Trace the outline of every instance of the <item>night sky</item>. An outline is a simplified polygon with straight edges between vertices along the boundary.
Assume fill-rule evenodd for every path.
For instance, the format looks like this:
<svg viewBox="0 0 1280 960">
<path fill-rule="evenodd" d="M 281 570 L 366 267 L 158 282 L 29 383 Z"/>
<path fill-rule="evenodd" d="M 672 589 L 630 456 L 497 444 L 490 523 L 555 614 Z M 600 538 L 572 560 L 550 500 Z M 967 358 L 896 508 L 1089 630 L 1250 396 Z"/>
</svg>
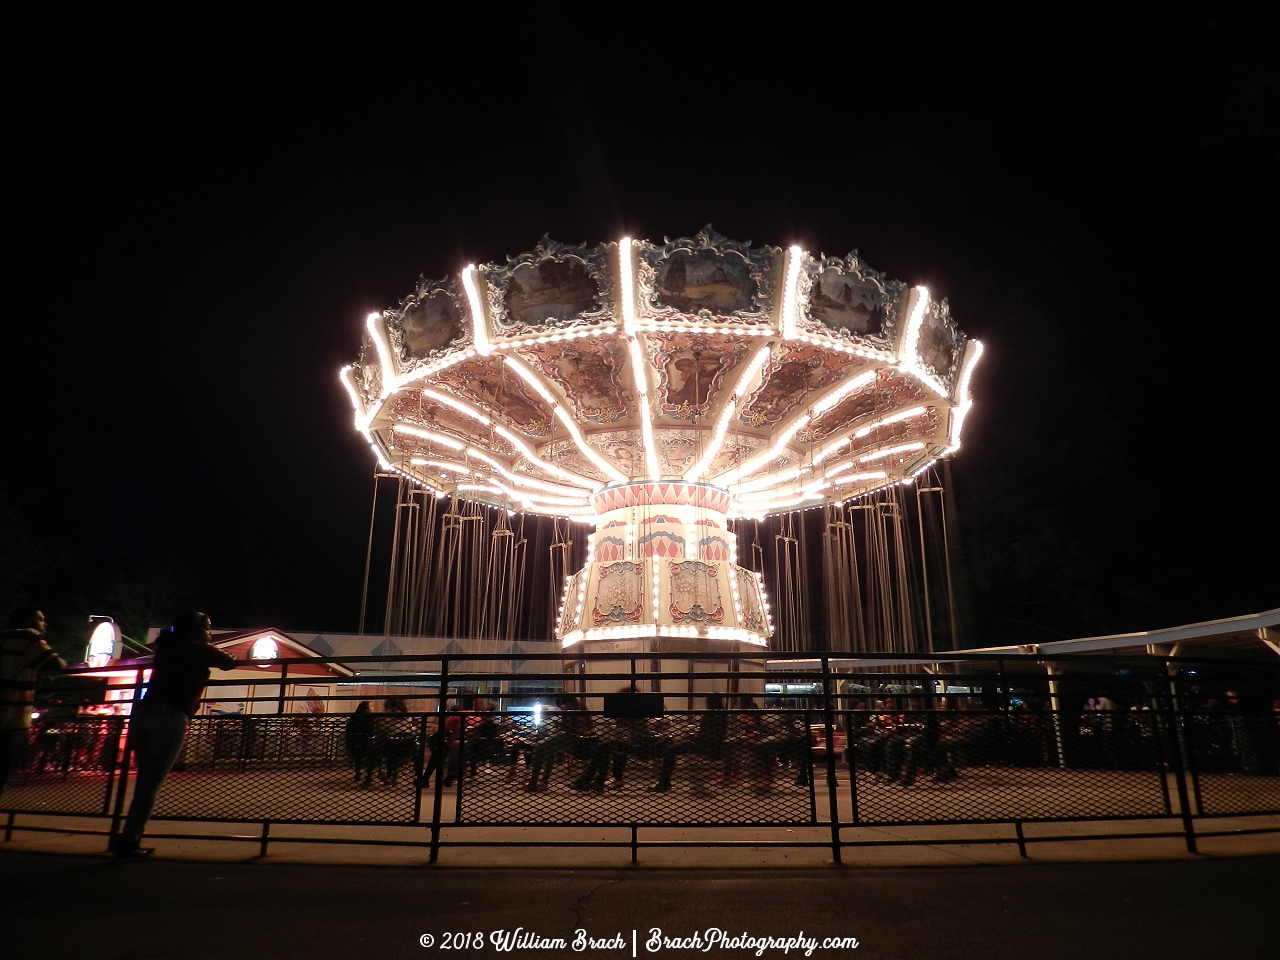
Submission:
<svg viewBox="0 0 1280 960">
<path fill-rule="evenodd" d="M 949 299 L 961 328 L 987 345 L 955 474 L 970 645 L 1023 642 L 1165 626 L 1280 607 L 1275 359 L 1280 355 L 1280 93 L 1276 15 L 1258 7 L 1215 4 L 1186 19 L 1101 19 L 1075 8 L 1057 21 L 973 13 L 938 21 L 933 5 L 904 7 L 897 19 L 816 5 L 788 26 L 745 6 L 666 7 L 585 8 L 557 23 L 536 7 L 399 21 L 53 20 L 11 26 L 6 44 L 6 307 L 0 342 L 0 602 L 42 604 L 71 648 L 90 612 L 136 617 L 195 602 L 219 624 L 353 631 L 359 609 L 373 465 L 336 371 L 356 358 L 364 315 L 397 304 L 417 280 L 530 249 L 544 233 L 568 243 L 690 235 L 707 223 L 731 238 L 841 255 L 855 248 L 876 268 Z"/>
</svg>

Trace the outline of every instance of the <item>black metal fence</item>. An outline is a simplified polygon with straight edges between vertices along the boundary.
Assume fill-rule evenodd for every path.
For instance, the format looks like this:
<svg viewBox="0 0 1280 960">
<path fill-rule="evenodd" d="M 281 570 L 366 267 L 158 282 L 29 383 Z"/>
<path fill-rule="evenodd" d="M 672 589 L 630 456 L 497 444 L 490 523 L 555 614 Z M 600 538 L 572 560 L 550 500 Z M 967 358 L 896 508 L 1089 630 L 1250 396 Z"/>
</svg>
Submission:
<svg viewBox="0 0 1280 960">
<path fill-rule="evenodd" d="M 632 847 L 682 844 L 829 845 L 837 862 L 843 847 L 873 843 L 950 843 L 944 830 L 923 839 L 857 839 L 854 827 L 1007 823 L 1013 832 L 978 842 L 1031 842 L 1022 825 L 1060 821 L 1168 820 L 1172 828 L 1143 836 L 1183 836 L 1190 850 L 1214 817 L 1280 813 L 1280 665 L 1267 662 L 980 657 L 861 659 L 722 656 L 709 668 L 639 673 L 631 656 L 543 657 L 541 674 L 520 678 L 562 694 L 513 695 L 510 674 L 464 673 L 470 657 L 399 658 L 400 673 L 359 676 L 360 689 L 329 698 L 327 714 L 286 714 L 286 696 L 239 700 L 243 714 L 194 718 L 183 753 L 160 794 L 151 830 L 175 834 L 165 820 L 256 824 L 263 852 L 269 842 L 387 842 L 429 846 L 434 861 L 443 846 L 505 843 L 468 827 L 629 827 L 631 840 L 600 843 Z M 0 803 L 8 829 L 43 829 L 29 815 L 100 816 L 104 835 L 118 830 L 131 784 L 127 716 L 45 716 L 32 724 Z M 819 833 L 733 835 L 696 840 L 646 839 L 640 831 L 670 827 L 821 827 Z M 329 830 L 272 839 L 272 824 L 422 827 L 422 835 L 369 841 Z M 350 708 L 383 683 L 401 703 L 353 722 Z M 348 667 L 387 670 L 388 657 L 343 659 Z M 221 684 L 213 682 L 207 702 L 219 702 Z M 1099 835 L 1076 829 L 1070 839 Z"/>
</svg>

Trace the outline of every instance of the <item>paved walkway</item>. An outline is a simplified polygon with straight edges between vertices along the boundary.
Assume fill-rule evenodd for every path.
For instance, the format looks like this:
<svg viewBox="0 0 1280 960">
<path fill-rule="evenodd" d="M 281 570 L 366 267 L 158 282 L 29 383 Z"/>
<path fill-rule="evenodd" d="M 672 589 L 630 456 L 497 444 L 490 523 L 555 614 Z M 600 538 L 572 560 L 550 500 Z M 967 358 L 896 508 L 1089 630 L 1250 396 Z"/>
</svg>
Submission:
<svg viewBox="0 0 1280 960">
<path fill-rule="evenodd" d="M 638 933 L 637 957 L 670 960 L 705 956 L 685 949 L 650 953 L 646 945 L 653 927 L 678 938 L 714 927 L 755 936 L 857 937 L 857 951 L 816 949 L 812 960 L 850 957 L 863 960 L 1073 960 L 1100 950 L 1119 957 L 1172 960 L 1255 960 L 1275 954 L 1274 887 L 1280 856 L 1117 863 L 1040 863 L 1000 869 L 972 866 L 834 870 L 829 867 L 775 870 L 675 869 L 422 869 L 416 866 L 309 865 L 178 861 L 117 862 L 95 857 L 0 853 L 0 878 L 12 922 L 6 927 L 5 957 L 47 956 L 52 937 L 61 955 L 138 960 L 241 960 L 338 960 L 448 957 L 440 947 L 449 931 L 528 931 L 569 941 L 580 928 L 597 938 L 623 933 L 624 950 L 514 952 L 505 956 L 628 958 L 632 930 Z M 714 948 L 707 959 L 757 958 L 755 950 Z M 770 949 L 764 960 L 797 960 L 804 951 Z M 465 955 L 491 958 L 498 953 L 488 945 Z M 423 934 L 434 935 L 437 953 L 420 945 Z"/>
</svg>

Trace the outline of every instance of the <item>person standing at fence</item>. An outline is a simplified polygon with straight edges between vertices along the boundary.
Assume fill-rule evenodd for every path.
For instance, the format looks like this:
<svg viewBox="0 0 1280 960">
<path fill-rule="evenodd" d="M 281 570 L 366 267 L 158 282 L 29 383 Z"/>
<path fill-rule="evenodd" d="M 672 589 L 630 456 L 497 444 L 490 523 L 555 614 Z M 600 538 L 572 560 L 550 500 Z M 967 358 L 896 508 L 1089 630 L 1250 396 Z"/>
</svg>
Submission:
<svg viewBox="0 0 1280 960">
<path fill-rule="evenodd" d="M 370 701 L 362 701 L 348 720 L 345 731 L 345 744 L 355 770 L 355 782 L 359 783 L 363 771 L 365 787 L 370 786 L 377 761 L 377 755 L 374 746 L 376 724 L 374 715 L 370 711 Z"/>
<path fill-rule="evenodd" d="M 453 776 L 457 771 L 461 718 L 457 711 L 457 704 L 449 703 L 442 727 L 438 727 L 428 738 L 430 756 L 417 782 L 418 789 L 429 788 L 432 775 L 435 774 L 441 786 L 448 787 L 453 786 Z"/>
<path fill-rule="evenodd" d="M 408 714 L 407 705 L 402 697 L 392 697 L 384 701 L 384 713 L 376 719 L 377 734 L 376 743 L 382 755 L 383 765 L 382 781 L 393 786 L 397 784 L 400 767 L 414 764 L 418 749 L 412 718 Z M 415 778 L 420 774 L 415 770 Z"/>
<path fill-rule="evenodd" d="M 43 640 L 47 627 L 43 612 L 33 607 L 19 607 L 11 613 L 7 630 L 0 634 L 0 795 L 4 790 L 11 768 L 30 727 L 34 705 L 34 697 L 40 671 L 65 670 L 66 664 Z"/>
<path fill-rule="evenodd" d="M 484 697 L 476 697 L 472 706 L 472 713 L 467 716 L 464 731 L 465 751 L 466 755 L 465 764 L 468 779 L 476 779 L 480 765 L 491 764 L 504 752 L 494 705 Z"/>
<path fill-rule="evenodd" d="M 112 851 L 118 857 L 149 857 L 155 851 L 141 847 L 140 842 L 160 791 L 184 744 L 189 721 L 197 711 L 212 668 L 231 669 L 237 662 L 234 657 L 213 647 L 210 621 L 206 615 L 196 610 L 179 615 L 156 639 L 151 678 L 142 701 L 134 706 L 130 720 L 129 743 L 136 759 L 137 770 L 132 801 L 122 831 L 113 844 Z"/>
</svg>

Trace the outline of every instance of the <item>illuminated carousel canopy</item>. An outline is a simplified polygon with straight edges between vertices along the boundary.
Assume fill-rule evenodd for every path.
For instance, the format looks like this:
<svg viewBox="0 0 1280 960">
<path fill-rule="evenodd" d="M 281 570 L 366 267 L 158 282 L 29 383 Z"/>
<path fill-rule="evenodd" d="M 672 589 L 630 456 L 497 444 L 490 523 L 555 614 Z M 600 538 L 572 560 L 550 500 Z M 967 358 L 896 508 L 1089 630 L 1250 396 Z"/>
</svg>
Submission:
<svg viewBox="0 0 1280 960">
<path fill-rule="evenodd" d="M 727 518 L 758 517 L 845 500 L 909 480 L 958 447 L 969 400 L 968 383 L 982 346 L 959 333 L 944 301 L 871 270 L 856 256 L 814 258 L 799 248 L 752 247 L 704 230 L 692 239 L 568 246 L 545 239 L 533 250 L 500 264 L 468 265 L 455 279 L 425 280 L 397 308 L 369 315 L 360 359 L 341 373 L 355 409 L 355 426 L 367 438 L 381 467 L 435 491 L 506 508 L 592 523 L 591 562 L 568 585 L 559 632 L 566 643 L 615 635 L 701 635 L 763 644 L 772 631 L 757 575 L 739 568 Z"/>
</svg>

